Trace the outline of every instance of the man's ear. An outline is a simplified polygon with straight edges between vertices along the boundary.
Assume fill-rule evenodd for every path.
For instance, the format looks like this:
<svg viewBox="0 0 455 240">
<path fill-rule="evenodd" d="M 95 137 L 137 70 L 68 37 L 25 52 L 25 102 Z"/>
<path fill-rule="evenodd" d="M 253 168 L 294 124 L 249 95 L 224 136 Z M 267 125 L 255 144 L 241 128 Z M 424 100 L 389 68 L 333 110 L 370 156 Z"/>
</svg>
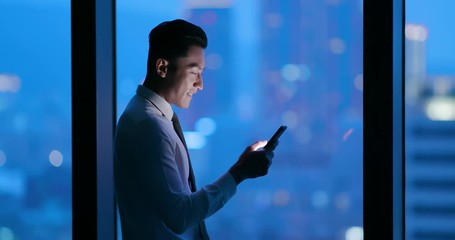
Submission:
<svg viewBox="0 0 455 240">
<path fill-rule="evenodd" d="M 169 62 L 166 60 L 162 58 L 158 58 L 156 62 L 156 70 L 159 76 L 163 78 L 165 78 L 167 74 L 168 70 Z"/>
</svg>

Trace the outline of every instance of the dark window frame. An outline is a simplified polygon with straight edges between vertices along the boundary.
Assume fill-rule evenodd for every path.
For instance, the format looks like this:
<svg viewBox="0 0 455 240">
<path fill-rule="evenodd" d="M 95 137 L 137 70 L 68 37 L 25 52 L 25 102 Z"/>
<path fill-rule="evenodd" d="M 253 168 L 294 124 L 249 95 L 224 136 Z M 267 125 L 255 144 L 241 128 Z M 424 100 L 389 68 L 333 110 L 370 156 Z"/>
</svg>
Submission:
<svg viewBox="0 0 455 240">
<path fill-rule="evenodd" d="M 404 136 L 404 40 L 405 0 L 383 0 L 381 1 L 364 1 L 364 120 L 364 200 L 364 239 L 404 239 L 404 228 L 405 220 L 404 215 L 405 179 Z"/>
<path fill-rule="evenodd" d="M 73 213 L 72 232 L 73 239 L 117 239 L 116 224 L 116 212 L 113 181 L 113 137 L 115 126 L 116 107 L 115 62 L 115 0 L 96 0 L 94 1 L 71 1 L 72 95 L 72 198 Z"/>
</svg>

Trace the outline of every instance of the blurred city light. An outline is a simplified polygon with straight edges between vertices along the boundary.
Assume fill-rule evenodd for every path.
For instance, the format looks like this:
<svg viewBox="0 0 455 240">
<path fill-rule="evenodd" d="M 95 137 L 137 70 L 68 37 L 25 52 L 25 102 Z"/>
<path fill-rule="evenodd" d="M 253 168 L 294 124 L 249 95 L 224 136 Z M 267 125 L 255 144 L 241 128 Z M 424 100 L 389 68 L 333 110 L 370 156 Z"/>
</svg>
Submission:
<svg viewBox="0 0 455 240">
<path fill-rule="evenodd" d="M 329 41 L 329 47 L 331 51 L 332 52 L 336 54 L 341 54 L 345 51 L 346 45 L 345 47 L 345 43 L 342 39 L 338 38 L 334 38 Z"/>
<path fill-rule="evenodd" d="M 286 80 L 291 82 L 298 81 L 296 80 L 304 81 L 308 80 L 311 76 L 311 69 L 305 64 L 298 64 L 300 65 L 294 64 L 285 64 L 281 69 L 281 77 Z"/>
<path fill-rule="evenodd" d="M 49 155 L 49 162 L 55 167 L 60 167 L 63 162 L 63 155 L 57 150 L 52 150 Z"/>
<path fill-rule="evenodd" d="M 296 112 L 292 110 L 287 110 L 289 111 L 284 112 L 282 116 L 282 121 L 284 126 L 285 125 L 287 126 L 291 129 L 295 128 L 298 126 L 299 122 L 299 118 Z"/>
<path fill-rule="evenodd" d="M 279 206 L 285 206 L 289 205 L 290 199 L 291 198 L 290 195 L 289 191 L 288 191 L 284 189 L 276 191 L 274 195 L 273 196 L 273 201 L 274 205 Z"/>
<path fill-rule="evenodd" d="M 350 135 L 351 135 L 354 130 L 355 129 L 352 128 L 348 129 L 343 135 L 343 139 L 342 137 L 343 141 L 346 141 Z"/>
<path fill-rule="evenodd" d="M 301 78 L 301 69 L 295 64 L 287 64 L 283 66 L 281 70 L 281 74 L 284 79 L 288 81 L 295 81 Z"/>
<path fill-rule="evenodd" d="M 20 79 L 17 75 L 11 74 L 0 74 L 0 92 L 14 92 L 12 93 L 19 91 L 21 83 Z"/>
<path fill-rule="evenodd" d="M 185 131 L 184 134 L 188 149 L 201 149 L 205 147 L 206 145 L 206 140 L 204 135 L 199 132 L 191 131 Z"/>
<path fill-rule="evenodd" d="M 295 87 L 296 86 L 286 85 L 282 85 L 281 87 L 280 85 L 279 91 L 278 100 L 283 101 L 287 101 L 292 98 L 295 94 L 297 90 Z"/>
<path fill-rule="evenodd" d="M 216 12 L 212 11 L 205 11 L 200 17 L 202 24 L 208 26 L 216 24 L 218 17 Z"/>
<path fill-rule="evenodd" d="M 437 96 L 431 98 L 427 100 L 427 102 L 425 106 L 425 112 L 428 118 L 435 121 L 454 121 L 455 119 L 455 97 Z"/>
<path fill-rule="evenodd" d="M 215 121 L 211 118 L 201 118 L 195 122 L 195 130 L 205 136 L 208 136 L 213 134 L 216 130 L 217 126 Z"/>
<path fill-rule="evenodd" d="M 223 59 L 221 55 L 216 53 L 211 53 L 206 56 L 206 60 L 205 62 L 206 66 L 204 66 L 208 69 L 212 70 L 216 70 L 220 69 L 223 65 Z"/>
<path fill-rule="evenodd" d="M 344 239 L 349 240 L 363 240 L 363 229 L 362 227 L 354 226 L 347 229 L 345 236 L 346 238 Z"/>
<path fill-rule="evenodd" d="M 424 41 L 426 40 L 428 36 L 428 32 L 426 28 L 424 26 L 415 24 L 406 24 L 405 29 L 405 37 L 410 40 L 415 41 Z"/>
<path fill-rule="evenodd" d="M 340 210 L 346 210 L 349 208 L 350 204 L 350 197 L 348 193 L 344 192 L 341 192 L 343 193 L 339 193 L 335 198 L 335 202 L 334 203 L 337 209 Z"/>
<path fill-rule="evenodd" d="M 363 74 L 359 74 L 355 77 L 354 81 L 354 85 L 357 90 L 362 91 L 363 91 Z"/>
</svg>

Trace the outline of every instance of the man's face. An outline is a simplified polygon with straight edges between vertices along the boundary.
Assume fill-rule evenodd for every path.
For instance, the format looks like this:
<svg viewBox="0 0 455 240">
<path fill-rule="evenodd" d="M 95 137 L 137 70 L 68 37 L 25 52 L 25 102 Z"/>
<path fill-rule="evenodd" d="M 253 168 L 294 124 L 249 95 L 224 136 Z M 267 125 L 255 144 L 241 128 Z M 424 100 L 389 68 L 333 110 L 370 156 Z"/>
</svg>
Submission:
<svg viewBox="0 0 455 240">
<path fill-rule="evenodd" d="M 168 102 L 182 108 L 188 108 L 193 95 L 199 90 L 203 90 L 203 84 L 202 73 L 205 67 L 204 50 L 203 48 L 196 46 L 191 46 L 188 51 L 187 56 L 178 58 L 176 61 L 175 66 L 171 67 L 166 77 L 170 84 L 165 98 Z"/>
</svg>

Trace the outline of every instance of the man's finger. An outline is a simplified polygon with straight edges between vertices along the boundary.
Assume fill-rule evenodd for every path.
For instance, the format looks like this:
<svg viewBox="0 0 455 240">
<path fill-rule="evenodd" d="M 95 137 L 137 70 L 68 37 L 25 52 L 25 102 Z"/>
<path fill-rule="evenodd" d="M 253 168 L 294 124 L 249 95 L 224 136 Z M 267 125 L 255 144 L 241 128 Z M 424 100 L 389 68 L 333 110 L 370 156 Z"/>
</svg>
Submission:
<svg viewBox="0 0 455 240">
<path fill-rule="evenodd" d="M 251 148 L 255 151 L 259 149 L 260 148 L 264 147 L 267 143 L 267 141 L 259 141 L 251 145 Z"/>
</svg>

